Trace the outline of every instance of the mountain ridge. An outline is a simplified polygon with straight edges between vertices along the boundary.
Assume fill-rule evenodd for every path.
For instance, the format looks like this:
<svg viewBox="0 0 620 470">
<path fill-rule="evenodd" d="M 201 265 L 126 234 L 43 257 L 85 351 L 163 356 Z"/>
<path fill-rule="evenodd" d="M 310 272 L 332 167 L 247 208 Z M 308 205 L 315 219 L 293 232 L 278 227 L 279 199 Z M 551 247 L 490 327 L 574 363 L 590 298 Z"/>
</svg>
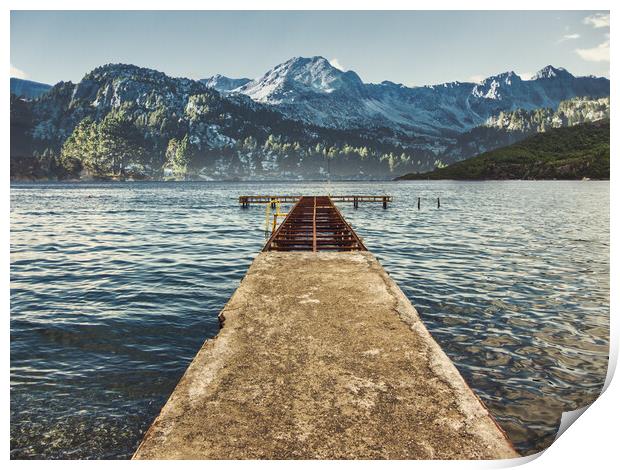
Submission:
<svg viewBox="0 0 620 470">
<path fill-rule="evenodd" d="M 208 88 L 212 88 L 219 92 L 228 92 L 240 87 L 251 81 L 251 79 L 247 78 L 230 78 L 220 74 L 217 74 L 210 77 L 203 79 L 198 80 L 205 84 Z"/>
<path fill-rule="evenodd" d="M 286 177 L 322 178 L 329 160 L 335 160 L 331 166 L 334 176 L 363 179 L 388 176 L 399 168 L 432 168 L 435 158 L 431 152 L 417 152 L 415 163 L 411 158 L 412 152 L 399 143 L 384 139 L 379 131 L 329 129 L 288 119 L 276 110 L 241 95 L 225 96 L 195 80 L 171 77 L 161 72 L 128 64 L 106 64 L 87 73 L 79 83 L 60 82 L 38 99 L 28 102 L 11 94 L 11 173 L 20 178 L 32 173 L 36 178 L 50 172 L 65 177 L 79 177 L 83 169 L 98 177 L 124 177 L 127 171 L 142 177 L 163 177 L 168 169 L 178 176 L 190 174 L 212 179 Z M 109 166 L 107 160 L 118 158 L 101 149 L 99 142 L 108 142 L 117 138 L 127 150 L 120 156 L 128 162 Z"/>
<path fill-rule="evenodd" d="M 440 84 L 411 87 L 385 80 L 380 83 L 364 83 L 354 71 L 344 72 L 334 67 L 322 55 L 308 58 L 295 57 L 277 65 L 261 76 L 236 88 L 223 90 L 227 93 L 246 95 L 258 102 L 272 106 L 290 118 L 322 126 L 338 128 L 365 127 L 385 127 L 401 133 L 434 137 L 444 134 L 464 132 L 482 124 L 490 117 L 502 111 L 512 111 L 520 108 L 528 110 L 546 107 L 556 108 L 560 101 L 578 96 L 600 97 L 609 95 L 609 80 L 601 77 L 575 77 L 566 70 L 549 65 L 542 68 L 530 80 L 524 80 L 512 70 L 487 77 L 479 83 L 454 81 Z"/>
<path fill-rule="evenodd" d="M 342 128 L 337 118 L 332 126 L 304 121 L 296 111 L 294 120 L 277 106 L 256 101 L 244 93 L 220 93 L 204 81 L 171 77 L 162 72 L 129 64 L 105 64 L 90 71 L 77 83 L 59 82 L 38 98 L 26 101 L 11 94 L 11 158 L 58 158 L 65 143 L 86 118 L 92 122 L 84 128 L 104 134 L 109 130 L 101 125 L 106 120 L 110 125 L 120 119 L 144 141 L 144 149 L 152 160 L 139 162 L 144 173 L 157 175 L 167 166 L 170 145 L 174 148 L 187 137 L 187 146 L 197 156 L 196 165 L 204 164 L 210 178 L 241 177 L 323 177 L 327 160 L 335 159 L 330 166 L 345 178 L 381 178 L 408 171 L 425 171 L 469 156 L 470 152 L 482 149 L 489 150 L 525 137 L 533 128 L 523 129 L 484 127 L 490 119 L 501 115 L 493 113 L 480 125 L 481 115 L 465 133 L 452 129 L 435 128 L 428 122 L 438 119 L 446 123 L 465 121 L 472 108 L 472 83 L 453 82 L 439 86 L 420 87 L 419 99 L 412 104 L 405 101 L 411 89 L 388 81 L 377 84 L 364 84 L 357 74 L 332 68 L 325 58 L 293 58 L 275 72 L 260 76 L 260 83 L 271 82 L 272 89 L 282 94 L 282 102 L 296 110 L 298 102 L 287 94 L 292 83 L 296 93 L 303 92 L 302 106 L 317 106 L 309 111 L 321 112 L 322 95 L 337 100 L 348 127 Z M 388 113 L 403 125 L 407 124 L 407 116 L 399 115 L 403 106 L 431 106 L 434 115 L 415 124 L 425 132 L 408 132 L 384 126 L 385 122 L 347 121 L 368 108 L 354 106 L 346 100 L 351 93 L 373 103 L 375 113 Z M 505 96 L 500 86 L 523 82 L 513 71 L 493 76 L 478 84 L 481 96 L 491 92 L 492 98 L 484 98 L 485 102 L 501 102 Z M 547 67 L 540 79 L 551 84 L 551 91 L 572 78 Z M 372 101 L 377 89 L 391 98 L 385 102 Z M 242 87 L 256 87 L 257 81 L 248 81 Z M 550 119 L 556 107 L 541 114 Z M 519 110 L 522 103 L 517 99 L 513 102 Z M 436 93 L 442 93 L 442 100 L 436 100 Z M 573 121 L 587 119 L 580 115 Z M 602 111 L 609 108 L 608 99 Z M 222 84 L 225 77 L 216 77 Z"/>
<path fill-rule="evenodd" d="M 23 97 L 27 99 L 33 99 L 37 98 L 52 88 L 52 85 L 47 84 L 30 80 L 22 79 L 15 77 L 10 77 L 10 92 L 15 95 Z"/>
</svg>

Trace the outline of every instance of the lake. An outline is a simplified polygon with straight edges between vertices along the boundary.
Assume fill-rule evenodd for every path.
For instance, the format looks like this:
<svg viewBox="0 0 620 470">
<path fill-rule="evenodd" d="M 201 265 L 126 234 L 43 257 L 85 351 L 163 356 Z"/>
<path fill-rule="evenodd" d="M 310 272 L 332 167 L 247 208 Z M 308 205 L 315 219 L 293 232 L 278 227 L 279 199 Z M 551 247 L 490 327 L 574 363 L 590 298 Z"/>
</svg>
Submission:
<svg viewBox="0 0 620 470">
<path fill-rule="evenodd" d="M 350 203 L 338 204 L 347 219 L 418 310 L 426 326 L 522 453 L 534 453 L 551 444 L 563 410 L 577 409 L 597 399 L 607 371 L 609 327 L 609 182 L 527 181 L 481 182 L 421 182 L 289 183 L 38 183 L 11 184 L 11 458 L 129 458 L 204 340 L 218 334 L 218 315 L 265 241 L 265 206 L 239 209 L 236 197 L 243 194 L 391 194 L 395 201 L 384 211 L 380 204 L 362 203 L 356 211 Z"/>
</svg>

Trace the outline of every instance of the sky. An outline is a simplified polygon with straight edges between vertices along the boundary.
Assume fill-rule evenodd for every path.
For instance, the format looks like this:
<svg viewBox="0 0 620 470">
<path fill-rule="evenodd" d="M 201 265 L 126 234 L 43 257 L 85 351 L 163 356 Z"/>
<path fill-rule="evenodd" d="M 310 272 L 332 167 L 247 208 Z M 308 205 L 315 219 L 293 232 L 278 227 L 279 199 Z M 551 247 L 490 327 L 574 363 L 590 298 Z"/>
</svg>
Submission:
<svg viewBox="0 0 620 470">
<path fill-rule="evenodd" d="M 452 81 L 476 81 L 491 75 L 512 70 L 526 78 L 548 64 L 565 68 L 575 75 L 609 76 L 609 12 L 581 11 L 414 11 L 399 12 L 353 11 L 232 11 L 11 11 L 11 76 L 52 84 L 62 80 L 76 82 L 95 67 L 108 63 L 130 63 L 159 70 L 169 75 L 200 79 L 219 73 L 231 77 L 257 78 L 274 66 L 295 56 L 323 56 L 339 69 L 356 71 L 365 83 L 389 80 L 411 86 L 442 83 Z"/>
</svg>

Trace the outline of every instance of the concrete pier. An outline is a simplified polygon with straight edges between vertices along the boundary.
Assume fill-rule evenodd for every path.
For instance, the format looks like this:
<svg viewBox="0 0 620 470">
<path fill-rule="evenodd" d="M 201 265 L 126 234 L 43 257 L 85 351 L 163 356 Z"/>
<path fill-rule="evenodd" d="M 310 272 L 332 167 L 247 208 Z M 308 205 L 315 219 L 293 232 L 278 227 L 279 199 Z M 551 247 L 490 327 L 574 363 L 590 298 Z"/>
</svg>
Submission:
<svg viewBox="0 0 620 470">
<path fill-rule="evenodd" d="M 413 306 L 371 253 L 364 251 L 344 252 L 272 252 L 260 252 L 239 287 L 220 314 L 224 325 L 217 337 L 204 343 L 135 453 L 134 459 L 495 459 L 519 457 L 505 435 L 424 326 Z"/>
</svg>

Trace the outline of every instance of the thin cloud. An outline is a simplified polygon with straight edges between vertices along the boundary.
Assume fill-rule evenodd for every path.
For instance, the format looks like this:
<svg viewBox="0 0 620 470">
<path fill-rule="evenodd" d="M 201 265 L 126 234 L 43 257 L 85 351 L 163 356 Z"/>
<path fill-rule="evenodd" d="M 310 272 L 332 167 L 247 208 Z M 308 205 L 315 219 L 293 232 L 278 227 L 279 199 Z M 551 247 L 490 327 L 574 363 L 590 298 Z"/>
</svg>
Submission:
<svg viewBox="0 0 620 470">
<path fill-rule="evenodd" d="M 581 37 L 580 34 L 576 33 L 572 33 L 574 34 L 567 34 L 562 37 L 558 42 L 563 42 L 569 40 L 573 40 L 577 39 Z"/>
<path fill-rule="evenodd" d="M 565 42 L 566 41 L 575 40 L 581 37 L 581 35 L 577 33 L 570 33 L 572 34 L 567 34 L 563 35 L 560 39 L 557 40 L 556 44 L 560 44 Z"/>
<path fill-rule="evenodd" d="M 28 76 L 25 72 L 10 64 L 10 77 L 18 78 L 22 79 L 26 79 L 29 77 Z"/>
<path fill-rule="evenodd" d="M 482 83 L 485 78 L 487 78 L 482 75 L 474 75 L 469 77 L 468 81 L 471 82 L 479 84 Z"/>
<path fill-rule="evenodd" d="M 584 60 L 594 62 L 610 62 L 610 53 L 609 51 L 610 41 L 608 40 L 592 48 L 580 49 L 576 49 L 575 52 Z"/>
<path fill-rule="evenodd" d="M 340 63 L 337 58 L 334 58 L 328 61 L 334 67 L 342 71 L 345 71 L 345 69 Z"/>
<path fill-rule="evenodd" d="M 583 23 L 591 26 L 595 28 L 601 28 L 610 27 L 610 14 L 598 13 L 597 14 L 591 15 L 584 18 Z"/>
</svg>

